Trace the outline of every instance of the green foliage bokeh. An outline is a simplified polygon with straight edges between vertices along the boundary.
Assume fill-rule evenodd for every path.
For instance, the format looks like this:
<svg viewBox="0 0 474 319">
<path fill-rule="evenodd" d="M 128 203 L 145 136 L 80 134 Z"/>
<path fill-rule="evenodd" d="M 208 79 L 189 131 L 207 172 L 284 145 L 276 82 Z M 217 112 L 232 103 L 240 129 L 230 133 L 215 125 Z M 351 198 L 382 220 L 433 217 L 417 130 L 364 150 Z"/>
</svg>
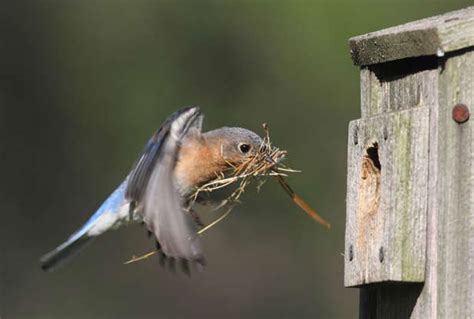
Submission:
<svg viewBox="0 0 474 319">
<path fill-rule="evenodd" d="M 2 30 L 0 109 L 4 178 L 2 185 L 2 246 L 0 282 L 0 317 L 12 318 L 352 318 L 357 316 L 358 291 L 343 288 L 343 268 L 347 124 L 360 115 L 358 68 L 352 65 L 347 43 L 349 37 L 467 6 L 471 1 L 123 1 L 13 1 L 2 6 L 0 25 Z M 205 130 L 226 126 L 242 126 L 261 133 L 261 123 L 269 123 L 274 143 L 289 152 L 288 163 L 304 172 L 290 177 L 290 184 L 334 226 L 330 232 L 316 224 L 293 205 L 276 183 L 269 181 L 259 194 L 253 191 L 245 194 L 243 203 L 230 218 L 206 234 L 204 242 L 209 265 L 204 273 L 196 273 L 190 279 L 161 270 L 155 258 L 126 267 L 122 262 L 153 247 L 140 226 L 132 227 L 105 235 L 69 265 L 52 274 L 41 273 L 37 257 L 66 238 L 91 214 L 127 173 L 146 140 L 167 116 L 180 106 L 198 104 L 205 114 Z"/>
</svg>

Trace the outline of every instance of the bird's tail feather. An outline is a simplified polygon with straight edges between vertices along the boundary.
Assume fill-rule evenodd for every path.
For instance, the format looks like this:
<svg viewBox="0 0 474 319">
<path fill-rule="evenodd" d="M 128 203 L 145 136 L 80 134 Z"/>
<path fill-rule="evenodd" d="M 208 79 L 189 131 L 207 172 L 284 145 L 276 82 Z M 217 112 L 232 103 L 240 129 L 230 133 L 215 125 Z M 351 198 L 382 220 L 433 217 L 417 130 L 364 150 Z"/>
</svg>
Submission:
<svg viewBox="0 0 474 319">
<path fill-rule="evenodd" d="M 73 257 L 97 236 L 111 229 L 114 229 L 136 220 L 130 220 L 129 215 L 129 205 L 124 197 L 127 180 L 125 180 L 107 199 L 99 208 L 79 230 L 70 236 L 68 240 L 40 258 L 41 268 L 46 271 L 50 271 L 62 265 Z"/>
<path fill-rule="evenodd" d="M 45 271 L 51 271 L 62 265 L 76 255 L 91 242 L 94 237 L 90 237 L 86 235 L 84 235 L 78 238 L 72 238 L 62 244 L 51 251 L 47 253 L 40 258 L 41 268 Z"/>
</svg>

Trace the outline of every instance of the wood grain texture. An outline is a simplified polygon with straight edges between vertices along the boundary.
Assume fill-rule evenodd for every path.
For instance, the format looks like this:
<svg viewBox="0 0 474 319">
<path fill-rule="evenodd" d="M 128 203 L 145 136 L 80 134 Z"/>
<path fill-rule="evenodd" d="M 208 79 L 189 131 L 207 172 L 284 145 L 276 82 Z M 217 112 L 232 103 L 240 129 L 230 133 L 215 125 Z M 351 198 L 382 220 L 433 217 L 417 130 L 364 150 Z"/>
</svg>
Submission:
<svg viewBox="0 0 474 319">
<path fill-rule="evenodd" d="M 425 106 L 374 117 L 352 121 L 349 127 L 347 208 L 345 260 L 345 286 L 351 286 L 388 281 L 423 282 L 425 271 L 426 223 L 428 179 L 428 165 L 429 107 Z M 372 155 L 375 147 L 378 154 L 376 158 Z"/>
<path fill-rule="evenodd" d="M 432 120 L 433 141 L 430 160 L 433 164 L 430 175 L 430 209 L 431 221 L 429 222 L 427 280 L 412 317 L 419 318 L 437 317 L 442 318 L 474 318 L 474 151 L 474 127 L 473 118 L 461 125 L 452 120 L 452 107 L 458 103 L 465 103 L 473 112 L 474 108 L 474 49 L 457 55 L 450 56 L 440 65 L 439 92 L 439 106 Z"/>
<path fill-rule="evenodd" d="M 419 59 L 421 58 L 401 61 L 397 64 L 389 63 L 362 68 L 360 76 L 361 86 L 361 104 L 362 118 L 368 117 L 390 112 L 405 110 L 413 107 L 434 105 L 437 101 L 438 67 L 437 61 L 433 61 L 423 62 L 427 58 Z"/>
<path fill-rule="evenodd" d="M 349 44 L 353 61 L 357 65 L 368 65 L 407 58 L 428 55 L 434 55 L 443 56 L 445 53 L 464 48 L 474 46 L 474 7 L 469 7 L 464 9 L 425 19 L 367 34 L 354 37 L 349 40 Z"/>
</svg>

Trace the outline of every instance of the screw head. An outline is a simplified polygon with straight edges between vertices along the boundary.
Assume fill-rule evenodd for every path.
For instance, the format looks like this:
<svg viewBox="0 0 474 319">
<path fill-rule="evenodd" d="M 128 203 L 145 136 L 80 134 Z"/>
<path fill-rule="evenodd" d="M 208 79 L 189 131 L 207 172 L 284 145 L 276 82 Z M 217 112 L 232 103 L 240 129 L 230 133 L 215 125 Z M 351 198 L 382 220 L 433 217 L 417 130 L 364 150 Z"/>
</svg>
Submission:
<svg viewBox="0 0 474 319">
<path fill-rule="evenodd" d="M 349 248 L 349 261 L 352 261 L 354 257 L 353 247 L 352 243 Z"/>
<path fill-rule="evenodd" d="M 354 145 L 358 145 L 359 140 L 359 136 L 358 127 L 355 127 L 353 134 L 353 141 Z"/>
<path fill-rule="evenodd" d="M 452 113 L 453 120 L 457 122 L 459 124 L 461 124 L 467 121 L 469 121 L 468 120 L 470 116 L 469 108 L 464 104 L 458 103 L 460 104 L 456 104 L 453 108 Z"/>
</svg>

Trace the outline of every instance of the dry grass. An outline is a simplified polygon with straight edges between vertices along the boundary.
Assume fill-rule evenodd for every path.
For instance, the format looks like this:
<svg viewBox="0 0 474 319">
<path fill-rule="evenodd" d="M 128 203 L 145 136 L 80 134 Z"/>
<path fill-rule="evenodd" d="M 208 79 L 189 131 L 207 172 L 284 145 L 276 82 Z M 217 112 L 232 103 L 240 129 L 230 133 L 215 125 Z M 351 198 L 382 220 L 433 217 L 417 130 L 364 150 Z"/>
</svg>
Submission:
<svg viewBox="0 0 474 319">
<path fill-rule="evenodd" d="M 230 209 L 220 218 L 200 231 L 199 234 L 210 228 L 227 216 L 233 208 L 233 204 L 238 203 L 241 196 L 247 187 L 253 180 L 257 180 L 257 190 L 261 187 L 268 176 L 275 176 L 282 187 L 296 204 L 312 218 L 325 227 L 330 228 L 330 224 L 321 217 L 299 196 L 294 192 L 285 179 L 288 173 L 301 172 L 291 169 L 282 163 L 288 153 L 272 145 L 270 138 L 268 125 L 262 124 L 266 134 L 257 153 L 244 162 L 237 166 L 231 166 L 230 172 L 224 172 L 216 176 L 215 179 L 197 188 L 191 197 L 191 202 L 195 201 L 202 192 L 210 193 L 238 182 L 238 186 L 227 199 L 223 200 L 216 210 L 224 206 L 230 205 Z"/>
</svg>

